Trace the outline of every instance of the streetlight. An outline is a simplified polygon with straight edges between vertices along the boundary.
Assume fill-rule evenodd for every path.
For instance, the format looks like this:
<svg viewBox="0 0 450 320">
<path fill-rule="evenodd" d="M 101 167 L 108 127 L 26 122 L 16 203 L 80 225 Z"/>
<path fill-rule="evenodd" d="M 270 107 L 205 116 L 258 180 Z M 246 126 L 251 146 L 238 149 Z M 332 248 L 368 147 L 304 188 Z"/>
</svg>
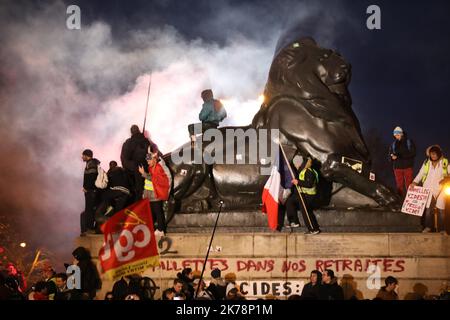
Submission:
<svg viewBox="0 0 450 320">
<path fill-rule="evenodd" d="M 446 196 L 450 196 L 450 186 L 449 184 L 444 186 L 444 191 Z"/>
<path fill-rule="evenodd" d="M 19 245 L 20 247 L 24 248 L 28 245 L 24 242 L 21 242 Z"/>
<path fill-rule="evenodd" d="M 444 180 L 443 192 L 446 197 L 444 215 L 444 230 L 446 230 L 447 234 L 450 234 L 450 177 L 449 177 Z"/>
</svg>

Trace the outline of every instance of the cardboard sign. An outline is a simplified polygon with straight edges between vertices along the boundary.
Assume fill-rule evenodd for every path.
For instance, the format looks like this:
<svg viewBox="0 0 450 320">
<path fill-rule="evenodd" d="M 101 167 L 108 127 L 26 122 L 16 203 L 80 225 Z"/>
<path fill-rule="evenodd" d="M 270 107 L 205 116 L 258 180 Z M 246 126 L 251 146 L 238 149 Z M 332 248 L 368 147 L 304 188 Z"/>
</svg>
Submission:
<svg viewBox="0 0 450 320">
<path fill-rule="evenodd" d="M 431 193 L 430 189 L 417 186 L 410 186 L 402 207 L 402 212 L 408 214 L 418 216 L 422 216 L 427 203 Z"/>
</svg>

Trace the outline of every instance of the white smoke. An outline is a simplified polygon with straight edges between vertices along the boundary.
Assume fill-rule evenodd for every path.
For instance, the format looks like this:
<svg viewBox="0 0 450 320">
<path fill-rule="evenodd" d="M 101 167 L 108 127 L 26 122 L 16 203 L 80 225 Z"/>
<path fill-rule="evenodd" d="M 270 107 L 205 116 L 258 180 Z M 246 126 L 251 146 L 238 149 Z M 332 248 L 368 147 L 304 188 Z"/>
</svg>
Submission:
<svg viewBox="0 0 450 320">
<path fill-rule="evenodd" d="M 3 110 L 0 120 L 3 130 L 12 130 L 9 143 L 20 144 L 30 158 L 26 171 L 15 168 L 11 179 L 2 180 L 2 201 L 14 201 L 18 210 L 27 211 L 31 205 L 22 199 L 27 195 L 34 194 L 33 207 L 47 213 L 39 218 L 48 221 L 48 225 L 64 231 L 68 242 L 78 230 L 79 213 L 84 207 L 81 185 L 83 166 L 80 157 L 83 149 L 90 148 L 106 170 L 110 160 L 120 160 L 120 150 L 132 124 L 137 124 L 142 128 L 149 78 L 152 74 L 150 102 L 146 128 L 164 153 L 188 141 L 187 124 L 197 122 L 201 104 L 200 91 L 212 87 L 216 98 L 223 99 L 229 116 L 223 125 L 247 125 L 259 108 L 258 96 L 262 93 L 284 15 L 291 14 L 291 20 L 301 19 L 317 14 L 317 6 L 294 1 L 287 1 L 278 19 L 279 24 L 267 24 L 263 30 L 254 30 L 255 38 L 244 37 L 234 26 L 246 23 L 253 29 L 255 20 L 266 18 L 256 15 L 249 15 L 224 5 L 216 16 L 202 22 L 202 27 L 213 26 L 215 31 L 222 22 L 228 28 L 226 40 L 219 43 L 198 39 L 188 40 L 171 26 L 152 27 L 144 30 L 131 30 L 125 39 L 115 39 L 108 24 L 100 21 L 87 25 L 82 24 L 81 30 L 68 30 L 65 25 L 65 4 L 56 2 L 30 14 L 17 23 L 10 22 L 2 28 L 2 50 L 0 62 L 4 62 L 1 71 L 7 85 L 1 92 L 1 106 Z M 322 35 L 326 42 L 331 38 L 336 20 L 324 18 Z M 30 190 L 28 184 L 18 182 L 26 178 L 34 180 L 38 190 Z M 0 7 L 0 18 L 4 18 L 8 11 L 6 7 Z M 40 167 L 38 171 L 29 168 Z M 21 191 L 13 190 L 20 187 Z"/>
</svg>

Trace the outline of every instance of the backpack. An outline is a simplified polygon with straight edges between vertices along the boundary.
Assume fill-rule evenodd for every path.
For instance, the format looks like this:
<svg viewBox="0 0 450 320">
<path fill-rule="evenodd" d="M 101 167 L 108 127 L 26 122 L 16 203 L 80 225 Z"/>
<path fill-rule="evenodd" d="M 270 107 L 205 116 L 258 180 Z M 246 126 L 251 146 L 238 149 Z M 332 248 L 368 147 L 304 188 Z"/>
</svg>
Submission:
<svg viewBox="0 0 450 320">
<path fill-rule="evenodd" d="M 411 151 L 412 144 L 410 140 L 408 139 L 406 139 L 407 147 L 408 150 Z M 393 154 L 394 153 L 395 155 L 396 151 L 396 141 L 394 141 L 391 148 Z"/>
<path fill-rule="evenodd" d="M 100 189 L 104 189 L 107 187 L 108 181 L 108 177 L 106 172 L 102 169 L 100 165 L 98 165 L 98 174 L 95 182 L 95 186 Z"/>
</svg>

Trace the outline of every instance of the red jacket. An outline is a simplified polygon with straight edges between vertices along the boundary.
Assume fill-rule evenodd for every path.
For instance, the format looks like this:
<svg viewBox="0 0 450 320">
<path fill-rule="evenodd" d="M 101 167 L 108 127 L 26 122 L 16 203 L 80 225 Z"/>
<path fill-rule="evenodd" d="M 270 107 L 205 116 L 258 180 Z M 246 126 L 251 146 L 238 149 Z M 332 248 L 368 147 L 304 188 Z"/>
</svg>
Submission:
<svg viewBox="0 0 450 320">
<path fill-rule="evenodd" d="M 155 196 L 157 199 L 165 201 L 168 200 L 169 196 L 170 186 L 169 179 L 161 165 L 158 163 L 153 167 L 149 167 L 149 172 L 151 176 L 154 190 Z"/>
</svg>

